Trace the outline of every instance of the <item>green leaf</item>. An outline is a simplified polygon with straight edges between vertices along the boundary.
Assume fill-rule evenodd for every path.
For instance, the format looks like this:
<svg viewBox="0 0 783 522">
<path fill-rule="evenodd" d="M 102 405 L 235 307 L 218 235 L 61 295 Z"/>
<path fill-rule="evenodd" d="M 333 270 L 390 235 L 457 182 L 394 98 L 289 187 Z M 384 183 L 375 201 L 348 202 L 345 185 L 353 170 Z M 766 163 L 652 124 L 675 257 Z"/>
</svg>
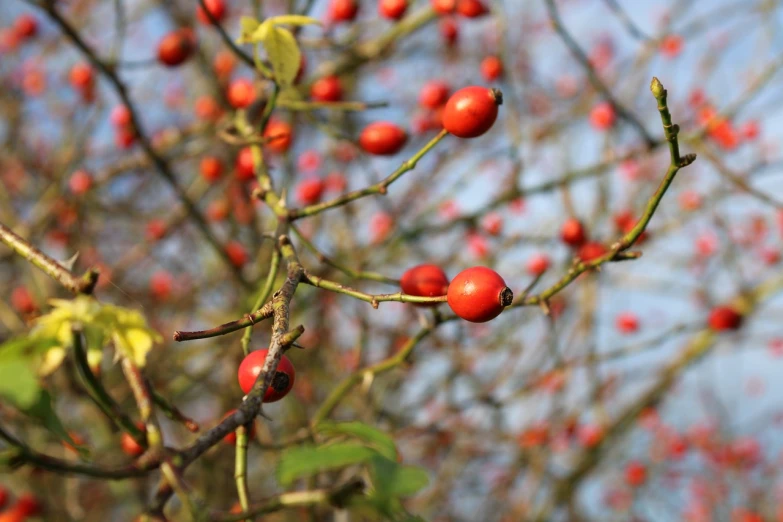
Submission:
<svg viewBox="0 0 783 522">
<path fill-rule="evenodd" d="M 289 449 L 284 452 L 277 467 L 276 474 L 279 482 L 284 486 L 288 486 L 296 479 L 327 470 L 337 469 L 367 461 L 378 454 L 373 450 L 363 445 L 355 443 L 338 443 L 324 446 L 303 446 Z"/>
<path fill-rule="evenodd" d="M 427 486 L 429 482 L 429 475 L 424 469 L 412 466 L 403 466 L 396 462 L 380 456 L 376 456 L 371 459 L 370 463 L 373 482 L 377 495 L 382 498 L 392 498 L 410 496 Z"/>
<path fill-rule="evenodd" d="M 61 440 L 66 442 L 73 447 L 77 449 L 82 456 L 87 456 L 88 452 L 83 446 L 78 446 L 68 433 L 53 408 L 51 395 L 45 390 L 41 390 L 36 403 L 25 411 L 26 414 L 41 421 L 45 428 L 55 435 Z"/>
<path fill-rule="evenodd" d="M 264 39 L 263 44 L 273 69 L 277 82 L 282 88 L 292 84 L 297 75 L 301 59 L 301 54 L 298 45 L 294 36 L 289 30 L 273 26 Z"/>
<path fill-rule="evenodd" d="M 33 335 L 26 336 L 12 339 L 0 345 L 0 364 L 8 358 L 16 358 L 29 355 L 38 355 L 47 351 L 52 347 L 60 344 L 55 338 L 46 338 Z"/>
<path fill-rule="evenodd" d="M 317 429 L 319 433 L 333 436 L 337 434 L 348 435 L 360 439 L 375 448 L 385 457 L 392 460 L 397 460 L 397 450 L 394 440 L 384 432 L 363 423 L 357 421 L 340 423 L 326 422 L 322 422 Z"/>
<path fill-rule="evenodd" d="M 41 391 L 37 378 L 31 367 L 29 362 L 20 357 L 4 360 L 0 367 L 0 395 L 20 410 L 27 410 L 37 404 Z"/>
</svg>

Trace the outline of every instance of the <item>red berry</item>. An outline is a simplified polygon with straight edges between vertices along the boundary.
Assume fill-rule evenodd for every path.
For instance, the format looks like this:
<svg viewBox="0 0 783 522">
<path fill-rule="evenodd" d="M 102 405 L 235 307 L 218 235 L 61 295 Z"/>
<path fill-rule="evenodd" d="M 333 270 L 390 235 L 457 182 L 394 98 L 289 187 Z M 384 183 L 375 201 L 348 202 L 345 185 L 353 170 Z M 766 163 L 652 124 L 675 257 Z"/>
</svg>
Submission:
<svg viewBox="0 0 783 522">
<path fill-rule="evenodd" d="M 359 137 L 359 144 L 366 152 L 376 155 L 393 155 L 400 151 L 407 141 L 407 133 L 400 127 L 390 122 L 383 121 L 370 124 L 364 128 Z"/>
<path fill-rule="evenodd" d="M 328 173 L 324 181 L 325 189 L 336 192 L 341 192 L 345 190 L 347 183 L 344 175 L 340 172 L 335 171 Z"/>
<path fill-rule="evenodd" d="M 592 424 L 587 424 L 579 427 L 577 434 L 577 438 L 583 447 L 592 447 L 600 443 L 603 438 L 603 430 L 600 426 Z"/>
<path fill-rule="evenodd" d="M 227 444 L 236 445 L 236 432 L 234 431 L 226 435 L 222 440 Z M 250 423 L 249 430 L 246 432 L 248 441 L 255 437 L 256 431 L 255 423 L 254 421 Z M 233 414 L 238 410 L 234 409 L 231 409 L 222 417 L 221 422 Z M 240 507 L 240 512 L 242 512 Z"/>
<path fill-rule="evenodd" d="M 227 96 L 228 100 L 232 107 L 239 109 L 246 108 L 252 104 L 256 97 L 256 90 L 252 81 L 246 78 L 240 78 L 231 82 L 228 89 Z"/>
<path fill-rule="evenodd" d="M 445 273 L 439 266 L 430 264 L 422 264 L 408 269 L 403 275 L 400 281 L 400 285 L 403 293 L 413 296 L 428 297 L 435 297 L 447 295 L 449 285 L 449 281 Z M 423 304 L 423 306 L 435 306 L 433 305 Z"/>
<path fill-rule="evenodd" d="M 22 520 L 41 514 L 43 511 L 43 507 L 40 501 L 36 497 L 28 493 L 20 496 L 12 508 L 12 510 L 22 517 Z"/>
<path fill-rule="evenodd" d="M 82 91 L 91 89 L 94 84 L 94 75 L 93 70 L 90 65 L 84 62 L 79 62 L 72 67 L 69 74 L 69 81 L 74 88 Z"/>
<path fill-rule="evenodd" d="M 84 170 L 76 170 L 71 176 L 68 183 L 70 191 L 75 195 L 81 195 L 87 192 L 92 187 L 92 179 L 89 173 Z"/>
<path fill-rule="evenodd" d="M 225 250 L 227 255 L 232 264 L 237 267 L 242 267 L 249 259 L 248 253 L 242 244 L 236 241 L 231 241 L 226 245 Z"/>
<path fill-rule="evenodd" d="M 584 263 L 588 263 L 601 257 L 608 252 L 607 248 L 601 243 L 595 242 L 588 242 L 581 245 L 577 253 L 577 257 Z"/>
<path fill-rule="evenodd" d="M 730 330 L 736 330 L 741 327 L 743 320 L 743 316 L 736 310 L 730 306 L 717 306 L 709 313 L 708 325 L 714 330 L 718 332 Z"/>
<path fill-rule="evenodd" d="M 646 483 L 647 475 L 646 467 L 638 461 L 630 461 L 625 468 L 625 476 L 627 484 L 632 487 L 638 487 Z"/>
<path fill-rule="evenodd" d="M 489 10 L 480 0 L 457 0 L 456 11 L 461 15 L 468 18 L 476 18 L 488 14 Z"/>
<path fill-rule="evenodd" d="M 489 235 L 494 236 L 498 236 L 502 232 L 503 224 L 503 217 L 496 213 L 489 213 L 483 218 L 481 223 L 482 227 Z"/>
<path fill-rule="evenodd" d="M 528 259 L 527 266 L 527 270 L 530 275 L 536 277 L 542 274 L 549 268 L 550 262 L 549 257 L 544 254 L 535 254 Z"/>
<path fill-rule="evenodd" d="M 637 332 L 639 328 L 639 321 L 637 315 L 631 312 L 625 312 L 618 314 L 615 321 L 617 330 L 621 333 L 626 334 L 631 334 Z"/>
<path fill-rule="evenodd" d="M 215 200 L 209 203 L 206 210 L 206 215 L 209 220 L 214 222 L 218 222 L 222 221 L 227 218 L 230 210 L 229 206 L 226 200 L 221 199 L 219 200 Z"/>
<path fill-rule="evenodd" d="M 449 14 L 453 12 L 456 8 L 456 4 L 457 0 L 431 0 L 431 5 L 434 11 L 438 14 Z"/>
<path fill-rule="evenodd" d="M 173 282 L 171 274 L 165 271 L 158 271 L 153 274 L 150 279 L 150 293 L 159 301 L 164 301 L 168 299 L 171 293 Z"/>
<path fill-rule="evenodd" d="M 21 40 L 32 38 L 38 33 L 38 23 L 36 18 L 30 14 L 23 14 L 16 19 L 13 25 L 14 31 L 17 37 Z"/>
<path fill-rule="evenodd" d="M 498 79 L 503 73 L 503 62 L 496 56 L 488 56 L 482 60 L 480 66 L 481 74 L 487 82 L 492 82 Z"/>
<path fill-rule="evenodd" d="M 222 112 L 217 102 L 211 96 L 201 96 L 195 101 L 194 111 L 197 117 L 203 120 L 210 121 L 214 121 L 218 119 Z"/>
<path fill-rule="evenodd" d="M 317 170 L 320 168 L 322 161 L 321 154 L 316 150 L 311 149 L 302 152 L 297 159 L 297 168 L 303 172 L 312 172 Z"/>
<path fill-rule="evenodd" d="M 237 60 L 235 56 L 231 51 L 224 50 L 217 53 L 213 61 L 213 68 L 218 78 L 221 82 L 226 82 L 231 75 L 237 63 Z"/>
<path fill-rule="evenodd" d="M 293 364 L 284 354 L 280 360 L 277 370 L 271 381 L 271 384 L 264 394 L 263 403 L 275 402 L 286 396 L 293 387 L 295 379 L 295 370 Z M 250 392 L 258 376 L 262 370 L 268 353 L 268 349 L 260 349 L 252 352 L 245 357 L 241 363 L 238 370 L 238 380 L 241 388 L 246 395 Z"/>
<path fill-rule="evenodd" d="M 444 82 L 436 80 L 434 80 L 425 84 L 422 88 L 419 94 L 419 103 L 422 107 L 430 109 L 437 109 L 444 105 L 448 101 L 450 89 L 449 85 Z"/>
<path fill-rule="evenodd" d="M 498 114 L 498 107 L 502 102 L 502 96 L 499 90 L 476 86 L 471 86 L 459 90 L 450 97 L 443 110 L 443 125 L 446 130 L 457 137 L 466 138 L 478 137 L 488 131 L 494 123 Z"/>
<path fill-rule="evenodd" d="M 112 110 L 110 114 L 110 121 L 115 127 L 120 128 L 126 127 L 130 125 L 132 120 L 130 111 L 127 106 L 123 105 L 116 105 Z"/>
<path fill-rule="evenodd" d="M 382 242 L 389 236 L 394 226 L 394 218 L 386 212 L 378 212 L 372 216 L 370 222 L 371 238 L 371 242 L 375 244 Z"/>
<path fill-rule="evenodd" d="M 226 6 L 223 0 L 205 0 L 204 4 L 206 7 L 206 11 L 199 5 L 196 12 L 198 20 L 205 25 L 209 25 L 211 22 L 207 13 L 211 14 L 214 19 L 218 22 L 222 21 L 226 15 Z"/>
<path fill-rule="evenodd" d="M 273 152 L 282 153 L 286 152 L 290 147 L 292 140 L 292 128 L 287 122 L 273 118 L 268 123 L 264 130 L 263 137 L 267 140 L 266 147 Z"/>
<path fill-rule="evenodd" d="M 608 102 L 602 102 L 594 107 L 590 113 L 590 122 L 595 129 L 604 131 L 609 129 L 614 125 L 616 117 L 614 107 Z"/>
<path fill-rule="evenodd" d="M 682 36 L 674 34 L 671 34 L 664 37 L 660 44 L 660 50 L 663 56 L 667 58 L 673 58 L 680 54 L 682 50 L 683 42 Z"/>
<path fill-rule="evenodd" d="M 220 160 L 213 156 L 205 156 L 200 163 L 200 171 L 202 176 L 207 182 L 212 183 L 216 182 L 223 175 L 223 166 Z"/>
<path fill-rule="evenodd" d="M 3 509 L 7 503 L 9 497 L 9 493 L 7 489 L 3 486 L 0 486 L 0 509 Z"/>
<path fill-rule="evenodd" d="M 316 101 L 327 102 L 335 102 L 341 100 L 343 94 L 341 80 L 336 76 L 327 76 L 317 80 L 311 85 L 310 92 L 311 98 Z"/>
<path fill-rule="evenodd" d="M 34 312 L 37 308 L 33 297 L 29 291 L 25 286 L 17 286 L 12 291 L 10 301 L 13 308 L 21 315 L 28 315 Z"/>
<path fill-rule="evenodd" d="M 303 204 L 308 205 L 316 203 L 320 200 L 325 188 L 324 182 L 318 178 L 309 178 L 300 182 L 296 188 L 297 200 Z"/>
<path fill-rule="evenodd" d="M 443 19 L 440 23 L 440 30 L 441 34 L 444 39 L 447 46 L 452 48 L 456 43 L 459 36 L 459 28 L 457 22 L 453 18 L 449 17 Z"/>
<path fill-rule="evenodd" d="M 158 46 L 158 58 L 160 62 L 169 67 L 174 67 L 179 65 L 186 61 L 194 51 L 195 45 L 195 40 L 191 29 L 182 28 L 168 33 L 160 42 Z"/>
<path fill-rule="evenodd" d="M 165 236 L 166 232 L 166 226 L 165 222 L 161 219 L 152 219 L 147 223 L 146 228 L 145 235 L 148 241 L 156 241 L 161 239 Z"/>
<path fill-rule="evenodd" d="M 561 229 L 561 238 L 563 242 L 572 247 L 577 247 L 583 244 L 586 240 L 586 234 L 582 224 L 577 218 L 569 218 L 563 225 Z"/>
<path fill-rule="evenodd" d="M 144 447 L 139 444 L 131 435 L 124 431 L 121 437 L 121 448 L 124 453 L 132 457 L 136 457 L 145 452 Z M 137 427 L 143 431 L 144 431 L 144 425 L 141 423 L 136 423 Z"/>
<path fill-rule="evenodd" d="M 251 147 L 243 147 L 238 153 L 235 164 L 235 170 L 236 178 L 240 181 L 247 181 L 253 179 L 255 176 L 255 169 L 253 159 L 253 155 Z"/>
<path fill-rule="evenodd" d="M 404 15 L 408 6 L 408 0 L 380 0 L 379 5 L 379 13 L 384 17 L 393 20 L 400 20 Z"/>
<path fill-rule="evenodd" d="M 486 322 L 498 316 L 513 300 L 513 294 L 501 276 L 487 267 L 479 266 L 464 270 L 453 279 L 448 288 L 447 299 L 449 305 L 456 315 L 468 321 L 478 323 Z"/>
<path fill-rule="evenodd" d="M 331 0 L 328 6 L 328 16 L 331 21 L 336 22 L 350 22 L 356 17 L 359 8 L 359 4 L 357 0 Z"/>
</svg>

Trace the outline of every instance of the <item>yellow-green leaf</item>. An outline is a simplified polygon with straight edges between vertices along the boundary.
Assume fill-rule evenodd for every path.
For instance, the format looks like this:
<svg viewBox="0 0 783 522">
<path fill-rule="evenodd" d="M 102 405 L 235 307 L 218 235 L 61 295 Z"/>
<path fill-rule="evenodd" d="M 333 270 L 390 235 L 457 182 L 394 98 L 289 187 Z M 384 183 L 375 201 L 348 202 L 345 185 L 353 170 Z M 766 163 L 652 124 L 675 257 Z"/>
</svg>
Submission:
<svg viewBox="0 0 783 522">
<path fill-rule="evenodd" d="M 50 349 L 46 352 L 41 363 L 38 367 L 38 374 L 44 377 L 50 375 L 60 367 L 66 355 L 66 351 L 61 345 Z"/>
<path fill-rule="evenodd" d="M 258 27 L 260 23 L 255 18 L 246 16 L 242 16 L 240 20 L 240 25 L 241 31 L 240 36 L 237 40 L 237 43 L 246 43 L 252 41 L 251 37 Z"/>
<path fill-rule="evenodd" d="M 311 17 L 299 15 L 282 15 L 266 19 L 264 23 L 276 26 L 279 25 L 285 25 L 300 26 L 317 24 L 315 25 L 321 25 L 321 23 L 318 19 Z"/>
<path fill-rule="evenodd" d="M 273 27 L 265 39 L 263 43 L 270 61 L 278 84 L 283 87 L 291 85 L 297 74 L 300 65 L 301 55 L 298 45 L 293 34 L 285 28 Z"/>
</svg>

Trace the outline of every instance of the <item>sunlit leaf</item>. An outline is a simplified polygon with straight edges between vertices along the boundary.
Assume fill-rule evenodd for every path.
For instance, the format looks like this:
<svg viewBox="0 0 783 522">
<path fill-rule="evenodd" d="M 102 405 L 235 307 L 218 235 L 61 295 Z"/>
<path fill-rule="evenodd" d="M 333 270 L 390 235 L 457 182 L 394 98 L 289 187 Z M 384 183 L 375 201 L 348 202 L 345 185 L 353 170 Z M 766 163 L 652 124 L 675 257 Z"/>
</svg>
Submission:
<svg viewBox="0 0 783 522">
<path fill-rule="evenodd" d="M 385 457 L 392 460 L 397 459 L 397 452 L 395 443 L 392 437 L 381 431 L 375 428 L 355 420 L 354 422 L 344 422 L 340 423 L 324 422 L 318 425 L 318 432 L 327 435 L 333 435 L 337 434 L 348 435 L 360 439 L 375 448 Z"/>
<path fill-rule="evenodd" d="M 277 468 L 277 479 L 284 486 L 288 486 L 296 479 L 328 470 L 337 469 L 367 461 L 379 453 L 364 445 L 356 443 L 340 443 L 322 446 L 304 446 L 287 449 L 283 454 Z"/>
<path fill-rule="evenodd" d="M 301 53 L 295 38 L 293 34 L 285 28 L 273 27 L 263 42 L 264 47 L 266 51 L 277 81 L 279 85 L 284 86 L 291 85 L 297 75 L 301 59 Z"/>
<path fill-rule="evenodd" d="M 31 367 L 29 362 L 20 357 L 14 358 L 4 359 L 0 367 L 0 396 L 5 399 L 20 410 L 26 410 L 33 407 L 37 402 L 41 393 L 41 389 L 35 374 Z"/>
</svg>

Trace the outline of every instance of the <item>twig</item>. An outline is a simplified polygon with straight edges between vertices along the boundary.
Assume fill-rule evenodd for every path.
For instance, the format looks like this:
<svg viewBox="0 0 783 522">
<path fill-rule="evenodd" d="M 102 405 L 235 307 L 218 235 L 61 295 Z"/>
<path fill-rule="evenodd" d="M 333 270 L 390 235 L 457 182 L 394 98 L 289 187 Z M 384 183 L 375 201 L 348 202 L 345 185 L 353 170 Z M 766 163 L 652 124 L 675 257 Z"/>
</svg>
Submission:
<svg viewBox="0 0 783 522">
<path fill-rule="evenodd" d="M 77 278 L 56 261 L 42 252 L 0 222 L 0 240 L 11 248 L 14 252 L 23 257 L 35 266 L 57 281 L 68 290 L 76 294 L 91 294 L 97 282 L 99 274 L 97 269 L 92 268 L 79 278 Z"/>
</svg>

